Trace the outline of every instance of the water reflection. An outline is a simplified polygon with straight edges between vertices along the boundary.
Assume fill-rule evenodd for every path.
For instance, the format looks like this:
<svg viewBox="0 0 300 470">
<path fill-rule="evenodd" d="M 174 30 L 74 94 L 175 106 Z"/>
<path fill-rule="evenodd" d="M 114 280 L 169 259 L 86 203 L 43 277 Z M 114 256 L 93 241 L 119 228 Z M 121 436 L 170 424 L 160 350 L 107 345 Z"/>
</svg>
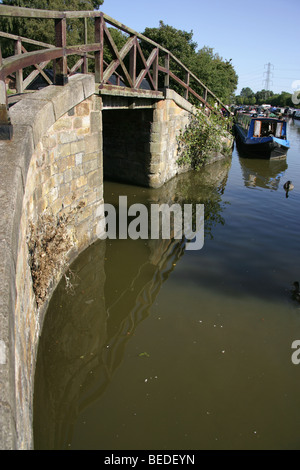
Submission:
<svg viewBox="0 0 300 470">
<path fill-rule="evenodd" d="M 281 180 L 284 173 L 288 168 L 287 160 L 264 160 L 252 159 L 244 158 L 240 156 L 239 160 L 241 167 L 246 188 L 263 188 L 267 189 L 276 190 L 280 187 Z"/>
<path fill-rule="evenodd" d="M 122 362 L 127 344 L 139 325 L 149 314 L 151 308 L 162 286 L 168 279 L 185 250 L 185 239 L 181 240 L 151 240 L 147 241 L 115 240 L 99 241 L 83 253 L 72 266 L 74 295 L 67 294 L 64 281 L 60 283 L 53 297 L 48 310 L 40 342 L 36 373 L 34 403 L 34 432 L 36 449 L 67 449 L 71 442 L 78 416 L 104 393 L 118 368 Z M 228 159 L 215 163 L 199 173 L 188 173 L 175 178 L 159 190 L 147 190 L 143 188 L 107 183 L 105 190 L 105 201 L 111 203 L 117 203 L 120 191 L 126 191 L 129 206 L 134 202 L 147 203 L 205 203 L 206 236 L 213 237 L 213 229 L 216 224 L 224 224 L 222 213 L 224 206 L 221 197 L 225 188 L 231 161 Z"/>
<path fill-rule="evenodd" d="M 214 164 L 206 167 L 204 171 L 199 174 L 194 172 L 179 176 L 173 180 L 170 184 L 175 195 L 175 202 L 194 204 L 201 202 L 205 208 L 205 223 L 204 228 L 206 237 L 213 238 L 213 227 L 217 224 L 224 225 L 225 221 L 223 214 L 225 203 L 222 198 L 227 183 L 229 171 L 231 166 L 231 158 L 228 158 Z"/>
<path fill-rule="evenodd" d="M 293 120 L 291 119 L 289 122 L 289 124 L 290 128 L 294 128 L 299 134 L 300 132 L 300 120 L 295 120 L 297 119 Z"/>
</svg>

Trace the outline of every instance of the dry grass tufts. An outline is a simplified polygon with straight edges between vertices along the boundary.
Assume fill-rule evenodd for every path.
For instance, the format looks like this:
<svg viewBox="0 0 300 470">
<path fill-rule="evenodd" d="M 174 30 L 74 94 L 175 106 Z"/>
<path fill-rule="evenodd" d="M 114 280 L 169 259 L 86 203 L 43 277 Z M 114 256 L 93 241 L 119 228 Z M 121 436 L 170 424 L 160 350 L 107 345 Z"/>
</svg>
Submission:
<svg viewBox="0 0 300 470">
<path fill-rule="evenodd" d="M 33 284 L 37 305 L 41 307 L 47 296 L 48 290 L 52 282 L 66 270 L 67 266 L 67 255 L 70 249 L 74 246 L 74 242 L 72 232 L 68 226 L 74 222 L 75 215 L 82 210 L 85 205 L 83 202 L 74 208 L 55 217 L 49 210 L 40 215 L 36 223 L 30 220 L 27 241 L 30 259 L 29 260 Z"/>
</svg>

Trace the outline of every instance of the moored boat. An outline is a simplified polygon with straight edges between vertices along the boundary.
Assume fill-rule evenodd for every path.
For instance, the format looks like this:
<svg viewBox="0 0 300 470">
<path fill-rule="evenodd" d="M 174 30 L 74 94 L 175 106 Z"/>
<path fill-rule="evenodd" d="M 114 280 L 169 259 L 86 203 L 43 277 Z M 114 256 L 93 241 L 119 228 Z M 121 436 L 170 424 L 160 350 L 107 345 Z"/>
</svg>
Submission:
<svg viewBox="0 0 300 470">
<path fill-rule="evenodd" d="M 243 148 L 243 151 L 257 158 L 282 158 L 286 157 L 290 144 L 287 138 L 287 122 L 281 119 L 241 113 L 237 113 L 235 120 L 235 132 L 236 138 Z"/>
</svg>

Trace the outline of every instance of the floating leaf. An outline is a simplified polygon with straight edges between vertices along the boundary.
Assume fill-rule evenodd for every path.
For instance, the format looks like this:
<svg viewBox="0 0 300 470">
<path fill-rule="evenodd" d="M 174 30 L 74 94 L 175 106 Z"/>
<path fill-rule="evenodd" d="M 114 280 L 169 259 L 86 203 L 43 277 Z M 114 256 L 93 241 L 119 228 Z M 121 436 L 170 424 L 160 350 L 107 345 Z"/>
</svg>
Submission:
<svg viewBox="0 0 300 470">
<path fill-rule="evenodd" d="M 139 357 L 150 357 L 150 356 L 147 352 L 143 352 L 139 354 Z"/>
</svg>

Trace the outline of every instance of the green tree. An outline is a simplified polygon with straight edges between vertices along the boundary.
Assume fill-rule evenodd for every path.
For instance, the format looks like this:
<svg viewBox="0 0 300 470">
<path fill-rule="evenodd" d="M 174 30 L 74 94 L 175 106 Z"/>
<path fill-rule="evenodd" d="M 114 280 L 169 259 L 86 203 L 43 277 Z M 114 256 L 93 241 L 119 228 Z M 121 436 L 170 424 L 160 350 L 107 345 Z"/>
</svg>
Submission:
<svg viewBox="0 0 300 470">
<path fill-rule="evenodd" d="M 225 102 L 229 103 L 236 88 L 238 80 L 237 75 L 232 65 L 231 60 L 226 61 L 221 57 L 211 48 L 205 46 L 200 50 L 198 51 L 194 59 L 191 69 L 197 77 L 199 77 L 204 84 L 220 99 Z"/>
<path fill-rule="evenodd" d="M 241 96 L 245 98 L 250 99 L 253 95 L 254 97 L 254 92 L 248 87 L 246 87 L 242 89 L 240 95 Z"/>
<path fill-rule="evenodd" d="M 197 44 L 192 40 L 193 36 L 193 31 L 189 32 L 181 30 L 175 29 L 174 27 L 167 25 L 162 21 L 160 21 L 159 28 L 146 28 L 143 34 L 171 52 L 180 60 L 186 65 L 190 63 L 194 54 L 196 53 Z"/>
<path fill-rule="evenodd" d="M 242 97 L 239 95 L 238 94 L 235 98 L 235 103 L 238 105 L 243 105 L 244 103 L 244 97 Z"/>
<path fill-rule="evenodd" d="M 146 28 L 143 35 L 157 43 L 169 51 L 186 66 L 189 67 L 191 63 L 192 59 L 196 52 L 197 44 L 192 39 L 194 33 L 176 29 L 174 27 L 167 25 L 161 20 L 158 28 Z M 177 77 L 183 80 L 185 79 L 185 74 L 182 68 L 178 64 L 171 60 L 170 66 Z M 142 44 L 142 49 L 145 56 L 147 58 L 154 47 L 149 44 L 144 42 Z M 175 82 L 172 86 L 179 94 L 182 90 Z M 159 85 L 162 89 L 164 85 L 163 77 L 159 76 Z M 164 65 L 163 58 L 160 56 L 160 64 Z"/>
<path fill-rule="evenodd" d="M 263 104 L 269 100 L 273 95 L 273 92 L 268 90 L 262 89 L 264 90 L 259 91 L 255 93 L 256 101 L 259 104 Z"/>
<path fill-rule="evenodd" d="M 292 106 L 292 96 L 290 93 L 286 92 L 282 91 L 284 92 L 281 92 L 280 97 L 279 95 L 278 106 L 284 107 L 291 106 Z"/>
<path fill-rule="evenodd" d="M 204 83 L 218 98 L 224 101 L 229 101 L 236 88 L 238 78 L 232 65 L 231 60 L 225 61 L 217 54 L 214 53 L 212 49 L 206 46 L 197 51 L 197 44 L 193 39 L 193 31 L 188 32 L 176 29 L 160 21 L 159 28 L 146 28 L 143 34 L 167 49 Z M 175 63 L 171 61 L 171 66 L 172 70 L 180 79 L 185 80 L 185 72 Z M 193 89 L 202 95 L 204 91 L 192 80 L 191 85 Z M 144 50 L 150 52 L 151 46 L 146 45 Z M 182 88 L 176 90 L 180 92 Z"/>
<path fill-rule="evenodd" d="M 263 90 L 258 91 L 254 94 L 250 88 L 247 87 L 242 89 L 241 94 L 235 97 L 235 102 L 238 106 L 242 104 L 249 105 L 254 104 L 261 105 L 265 103 L 271 104 L 272 106 L 287 107 L 296 107 L 292 102 L 292 95 L 285 91 L 276 94 L 272 91 L 263 89 Z"/>
</svg>

